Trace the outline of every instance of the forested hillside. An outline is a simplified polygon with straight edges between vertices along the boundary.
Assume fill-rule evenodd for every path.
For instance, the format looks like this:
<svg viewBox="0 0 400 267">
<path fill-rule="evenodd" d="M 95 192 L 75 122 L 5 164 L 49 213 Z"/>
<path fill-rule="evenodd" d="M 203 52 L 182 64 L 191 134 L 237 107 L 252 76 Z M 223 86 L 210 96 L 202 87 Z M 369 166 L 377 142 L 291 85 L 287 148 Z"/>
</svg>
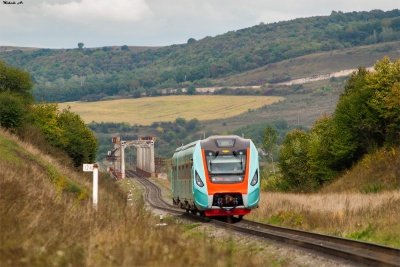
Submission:
<svg viewBox="0 0 400 267">
<path fill-rule="evenodd" d="M 340 96 L 339 101 L 334 112 L 331 116 L 322 116 L 308 132 L 301 130 L 294 130 L 286 135 L 279 153 L 279 167 L 282 173 L 282 185 L 300 190 L 309 191 L 317 189 L 333 180 L 365 156 L 369 154 L 377 159 L 376 163 L 386 155 L 386 161 L 396 160 L 396 150 L 400 145 L 400 58 L 391 63 L 388 57 L 376 63 L 372 72 L 362 68 L 352 74 Z M 398 165 L 393 162 L 394 167 L 384 166 L 380 169 L 388 171 L 378 176 L 377 188 L 381 189 L 385 187 L 385 180 L 391 180 L 398 186 L 400 182 L 400 170 Z"/>
<path fill-rule="evenodd" d="M 197 41 L 191 38 L 185 44 L 146 49 L 124 46 L 119 47 L 85 48 L 81 44 L 79 48 L 54 50 L 49 49 L 4 51 L 0 53 L 0 59 L 8 65 L 24 69 L 31 73 L 35 85 L 33 92 L 36 99 L 42 101 L 67 101 L 80 100 L 95 101 L 107 96 L 138 97 L 144 94 L 153 96 L 160 94 L 160 89 L 177 89 L 190 86 L 210 86 L 215 85 L 214 79 L 224 77 L 258 68 L 267 64 L 318 52 L 400 40 L 400 10 L 396 9 L 388 12 L 379 11 L 342 13 L 333 11 L 330 16 L 321 16 L 267 24 L 261 23 L 255 26 L 230 32 L 214 37 L 207 37 Z M 268 81 L 272 83 L 283 81 L 285 77 Z M 390 46 L 385 48 L 391 50 Z"/>
</svg>

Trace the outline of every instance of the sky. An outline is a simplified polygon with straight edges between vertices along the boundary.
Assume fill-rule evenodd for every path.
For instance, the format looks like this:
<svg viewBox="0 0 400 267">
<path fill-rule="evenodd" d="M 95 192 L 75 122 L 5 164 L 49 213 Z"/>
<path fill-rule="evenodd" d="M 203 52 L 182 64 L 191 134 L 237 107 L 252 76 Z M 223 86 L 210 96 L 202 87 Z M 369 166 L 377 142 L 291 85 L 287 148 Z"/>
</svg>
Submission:
<svg viewBox="0 0 400 267">
<path fill-rule="evenodd" d="M 6 1 L 0 0 L 0 46 L 12 46 L 46 48 L 77 48 L 80 42 L 84 43 L 84 47 L 90 48 L 108 46 L 165 46 L 186 43 L 189 38 L 199 40 L 209 36 L 213 37 L 231 31 L 247 28 L 261 23 L 265 24 L 299 18 L 330 15 L 332 11 L 350 12 L 355 11 L 369 11 L 376 9 L 386 11 L 400 8 L 400 0 L 224 0 L 52 0 L 18 0 Z"/>
</svg>

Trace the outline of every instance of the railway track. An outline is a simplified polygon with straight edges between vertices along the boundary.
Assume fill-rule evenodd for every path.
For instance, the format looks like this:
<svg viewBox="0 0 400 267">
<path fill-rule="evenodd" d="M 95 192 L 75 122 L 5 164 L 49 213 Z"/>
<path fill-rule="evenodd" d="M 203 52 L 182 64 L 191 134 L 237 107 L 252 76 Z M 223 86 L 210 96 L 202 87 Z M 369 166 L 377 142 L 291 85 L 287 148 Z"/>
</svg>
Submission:
<svg viewBox="0 0 400 267">
<path fill-rule="evenodd" d="M 370 243 L 357 241 L 348 239 L 325 235 L 308 232 L 292 229 L 263 224 L 251 221 L 244 220 L 234 224 L 226 226 L 225 227 L 258 237 L 262 237 L 309 249 L 354 262 L 372 266 L 400 266 L 400 250 L 393 248 Z"/>
<path fill-rule="evenodd" d="M 196 219 L 202 221 L 206 220 L 220 227 L 260 238 L 270 239 L 308 249 L 351 261 L 357 263 L 373 266 L 395 266 L 400 267 L 400 250 L 398 249 L 371 243 L 363 242 L 337 237 L 275 226 L 246 220 L 229 222 L 217 219 L 208 219 L 192 214 L 188 214 L 163 200 L 160 188 L 149 180 L 135 175 L 135 178 L 145 187 L 145 199 L 153 208 L 160 209 L 170 213 L 180 215 L 184 214 L 192 219 Z M 135 173 L 130 172 L 131 176 Z"/>
<path fill-rule="evenodd" d="M 148 204 L 154 208 L 167 211 L 170 212 L 177 212 L 181 214 L 182 210 L 170 204 L 163 200 L 161 189 L 156 185 L 150 181 L 148 179 L 136 174 L 136 173 L 130 170 L 126 172 L 128 176 L 137 180 L 138 182 L 142 184 L 145 190 L 145 198 Z"/>
</svg>

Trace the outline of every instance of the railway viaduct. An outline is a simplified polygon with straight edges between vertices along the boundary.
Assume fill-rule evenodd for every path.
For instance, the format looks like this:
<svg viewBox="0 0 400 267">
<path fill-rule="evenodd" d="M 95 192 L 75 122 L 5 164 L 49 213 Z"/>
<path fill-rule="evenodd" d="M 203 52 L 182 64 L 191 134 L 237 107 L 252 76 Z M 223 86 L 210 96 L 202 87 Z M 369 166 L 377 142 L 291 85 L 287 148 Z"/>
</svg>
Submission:
<svg viewBox="0 0 400 267">
<path fill-rule="evenodd" d="M 107 156 L 107 160 L 114 163 L 114 167 L 112 167 L 112 171 L 117 179 L 121 179 L 125 178 L 125 148 L 130 147 L 136 147 L 137 154 L 136 155 L 136 171 L 146 177 L 155 177 L 155 167 L 154 144 L 156 137 L 154 136 L 147 136 L 145 137 L 139 137 L 138 140 L 121 140 L 120 137 L 112 138 L 112 142 L 114 145 L 114 149 L 108 152 Z"/>
</svg>

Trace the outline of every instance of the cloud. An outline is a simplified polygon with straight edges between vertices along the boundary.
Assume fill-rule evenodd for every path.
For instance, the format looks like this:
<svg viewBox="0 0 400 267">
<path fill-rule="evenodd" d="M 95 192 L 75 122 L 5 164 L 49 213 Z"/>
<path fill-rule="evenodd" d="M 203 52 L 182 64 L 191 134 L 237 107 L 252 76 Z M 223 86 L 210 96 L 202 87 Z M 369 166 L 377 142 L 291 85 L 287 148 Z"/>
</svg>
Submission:
<svg viewBox="0 0 400 267">
<path fill-rule="evenodd" d="M 94 22 L 98 21 L 105 22 L 133 22 L 138 21 L 146 17 L 151 16 L 151 12 L 145 0 L 119 0 L 115 1 L 107 0 L 82 0 L 81 2 L 71 1 L 64 3 L 51 3 L 45 2 L 41 4 L 41 9 L 47 16 L 70 21 L 75 21 L 79 20 L 82 22 L 87 21 Z"/>
</svg>

